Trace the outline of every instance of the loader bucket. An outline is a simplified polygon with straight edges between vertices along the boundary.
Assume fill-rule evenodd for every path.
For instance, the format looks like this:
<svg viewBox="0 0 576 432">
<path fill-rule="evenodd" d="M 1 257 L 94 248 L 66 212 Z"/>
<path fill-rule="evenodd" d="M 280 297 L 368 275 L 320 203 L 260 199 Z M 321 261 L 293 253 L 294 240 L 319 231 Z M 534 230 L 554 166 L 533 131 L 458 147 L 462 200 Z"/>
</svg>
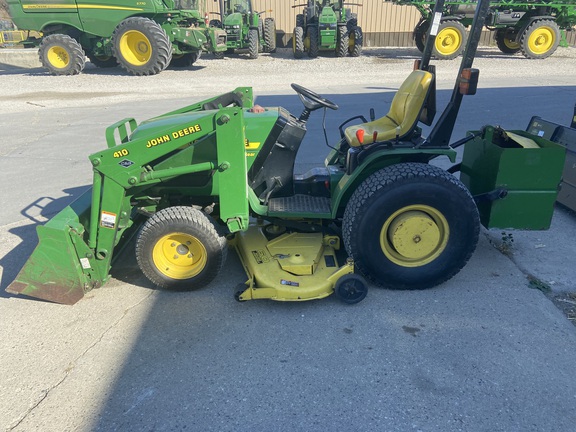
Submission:
<svg viewBox="0 0 576 432">
<path fill-rule="evenodd" d="M 98 270 L 103 265 L 95 260 L 92 252 L 86 243 L 87 231 L 90 209 L 92 190 L 88 191 L 42 226 L 37 227 L 39 242 L 37 246 L 14 281 L 7 287 L 6 291 L 13 294 L 21 294 L 58 303 L 71 305 L 81 299 L 86 292 L 93 288 L 100 286 L 104 281 Z M 108 268 L 104 269 L 104 278 L 107 278 Z"/>
</svg>

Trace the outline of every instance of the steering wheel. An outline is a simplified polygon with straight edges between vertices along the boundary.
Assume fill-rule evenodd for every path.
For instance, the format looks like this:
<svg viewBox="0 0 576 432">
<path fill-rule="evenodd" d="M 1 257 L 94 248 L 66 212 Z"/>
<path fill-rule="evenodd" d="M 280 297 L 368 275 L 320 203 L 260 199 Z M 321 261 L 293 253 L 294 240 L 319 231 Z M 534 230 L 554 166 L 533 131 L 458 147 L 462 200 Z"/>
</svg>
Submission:
<svg viewBox="0 0 576 432">
<path fill-rule="evenodd" d="M 291 86 L 296 92 L 299 96 L 302 102 L 307 110 L 312 111 L 323 107 L 333 109 L 331 110 L 336 110 L 339 108 L 337 104 L 321 96 L 316 93 L 297 84 L 293 83 L 292 82 Z"/>
</svg>

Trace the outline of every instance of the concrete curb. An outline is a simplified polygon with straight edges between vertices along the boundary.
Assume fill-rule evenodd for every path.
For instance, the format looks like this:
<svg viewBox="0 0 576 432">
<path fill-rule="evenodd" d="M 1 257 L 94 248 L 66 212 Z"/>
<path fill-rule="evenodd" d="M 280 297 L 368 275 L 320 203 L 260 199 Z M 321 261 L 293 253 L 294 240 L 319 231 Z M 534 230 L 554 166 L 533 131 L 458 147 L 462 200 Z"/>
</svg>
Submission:
<svg viewBox="0 0 576 432">
<path fill-rule="evenodd" d="M 0 69 L 4 69 L 5 67 L 18 68 L 37 68 L 41 66 L 38 56 L 38 50 L 33 48 L 29 49 L 0 49 Z"/>
</svg>

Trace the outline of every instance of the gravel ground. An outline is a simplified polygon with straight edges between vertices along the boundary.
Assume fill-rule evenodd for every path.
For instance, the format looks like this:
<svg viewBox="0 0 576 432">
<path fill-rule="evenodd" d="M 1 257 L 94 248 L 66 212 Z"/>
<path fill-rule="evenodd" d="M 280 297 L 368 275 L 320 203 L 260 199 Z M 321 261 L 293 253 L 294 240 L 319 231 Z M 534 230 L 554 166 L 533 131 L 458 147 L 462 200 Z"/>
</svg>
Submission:
<svg viewBox="0 0 576 432">
<path fill-rule="evenodd" d="M 376 89 L 397 88 L 411 69 L 414 60 L 421 56 L 415 48 L 366 48 L 359 58 L 339 58 L 324 56 L 314 59 L 294 60 L 290 49 L 280 49 L 274 54 L 264 54 L 254 61 L 243 55 L 236 55 L 219 61 L 207 54 L 197 61 L 191 69 L 168 69 L 155 76 L 137 77 L 128 75 L 120 68 L 98 69 L 88 62 L 83 74 L 76 76 L 52 76 L 40 67 L 26 70 L 12 68 L 0 63 L 0 74 L 2 78 L 0 93 L 4 110 L 10 112 L 36 110 L 40 107 L 74 107 L 89 104 L 105 105 L 134 100 L 147 100 L 186 97 L 200 97 L 222 93 L 238 86 L 252 86 L 255 93 L 293 94 L 289 84 L 295 82 L 320 92 L 327 92 L 337 87 L 337 93 L 342 93 L 342 86 L 364 84 L 365 92 L 372 92 Z M 514 76 L 524 85 L 532 86 L 551 85 L 566 81 L 566 76 L 573 75 L 576 65 L 576 48 L 559 48 L 554 55 L 544 61 L 530 61 L 519 55 L 512 56 L 504 55 L 495 48 L 481 47 L 478 51 L 474 66 L 481 69 L 481 86 L 498 87 L 500 78 Z M 438 88 L 451 87 L 461 59 L 449 61 L 434 62 L 438 65 Z"/>
</svg>

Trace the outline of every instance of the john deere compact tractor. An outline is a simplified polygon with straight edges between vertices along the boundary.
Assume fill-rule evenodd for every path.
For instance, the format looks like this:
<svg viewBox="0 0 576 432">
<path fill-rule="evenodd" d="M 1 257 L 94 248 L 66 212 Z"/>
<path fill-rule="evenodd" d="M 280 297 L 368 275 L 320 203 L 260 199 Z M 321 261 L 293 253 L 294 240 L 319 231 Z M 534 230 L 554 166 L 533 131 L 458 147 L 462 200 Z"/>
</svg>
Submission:
<svg viewBox="0 0 576 432">
<path fill-rule="evenodd" d="M 549 227 L 565 157 L 565 148 L 534 134 L 485 126 L 450 145 L 449 141 L 464 94 L 475 94 L 480 71 L 471 67 L 489 0 L 481 0 L 449 103 L 435 124 L 436 73 L 429 61 L 438 25 L 432 25 L 423 56 L 398 90 L 385 117 L 367 120 L 361 114 L 339 126 L 341 138 L 332 145 L 324 164 L 302 175 L 293 175 L 294 162 L 313 111 L 339 109 L 337 104 L 300 85 L 291 84 L 303 103 L 302 113 L 294 114 L 281 107 L 254 106 L 252 89 L 243 87 L 139 123 L 132 118 L 122 120 L 106 129 L 107 148 L 90 156 L 94 180 L 92 189 L 38 229 L 39 244 L 7 291 L 67 304 L 78 302 L 87 291 L 105 284 L 120 248 L 135 235 L 135 253 L 140 269 L 153 284 L 168 289 L 195 289 L 209 284 L 224 267 L 229 245 L 235 249 L 247 274 L 236 289 L 236 300 L 266 299 L 296 301 L 322 298 L 334 293 L 345 303 L 357 303 L 367 295 L 367 281 L 393 289 L 420 289 L 432 287 L 450 279 L 465 265 L 475 249 L 481 224 L 491 227 L 542 229 Z M 457 158 L 454 147 L 464 145 L 463 161 L 446 171 L 428 163 L 439 157 Z M 433 125 L 430 135 L 424 138 L 419 123 Z M 460 180 L 452 174 L 460 170 Z"/>
<path fill-rule="evenodd" d="M 304 4 L 299 4 L 292 7 L 304 7 L 303 12 L 296 15 L 296 26 L 293 33 L 293 52 L 295 58 L 302 58 L 306 51 L 309 57 L 314 58 L 318 56 L 319 51 L 333 51 L 337 57 L 351 56 L 356 57 L 361 54 L 363 39 L 362 29 L 357 25 L 357 18 L 346 5 L 361 5 L 336 1 L 324 0 L 320 1 L 309 0 Z"/>
<path fill-rule="evenodd" d="M 177 67 L 191 66 L 199 57 L 203 51 L 222 52 L 226 50 L 226 36 L 223 30 L 208 27 L 204 16 L 198 10 L 205 0 L 179 0 L 145 1 L 109 0 L 100 2 L 87 0 L 7 0 L 13 22 L 21 29 L 34 30 L 44 34 L 39 46 L 40 63 L 53 75 L 72 75 L 80 73 L 84 69 L 86 56 L 98 67 L 110 67 L 118 65 L 133 75 L 152 75 L 160 72 L 170 65 Z"/>
<path fill-rule="evenodd" d="M 227 53 L 233 53 L 237 50 L 247 52 L 251 59 L 257 59 L 260 52 L 273 53 L 276 49 L 276 26 L 274 18 L 268 17 L 263 19 L 261 15 L 267 11 L 258 12 L 254 11 L 251 0 L 218 0 L 219 4 L 221 19 L 211 20 L 210 25 L 218 28 L 222 28 L 226 31 L 227 39 Z M 223 57 L 224 52 L 218 52 L 214 55 L 219 58 Z"/>
</svg>

